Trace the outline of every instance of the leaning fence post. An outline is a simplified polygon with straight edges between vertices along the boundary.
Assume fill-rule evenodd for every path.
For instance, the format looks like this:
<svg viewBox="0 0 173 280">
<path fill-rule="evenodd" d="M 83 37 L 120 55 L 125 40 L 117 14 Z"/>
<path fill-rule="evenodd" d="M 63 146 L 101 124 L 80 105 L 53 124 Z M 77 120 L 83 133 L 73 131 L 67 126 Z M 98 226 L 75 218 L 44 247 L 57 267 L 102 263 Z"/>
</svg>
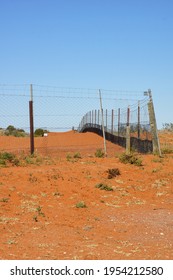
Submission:
<svg viewBox="0 0 173 280">
<path fill-rule="evenodd" d="M 130 154 L 130 109 L 128 106 L 127 111 L 127 119 L 126 134 L 126 154 Z"/>
<path fill-rule="evenodd" d="M 159 141 L 157 127 L 155 114 L 153 101 L 152 96 L 151 90 L 149 88 L 148 92 L 149 98 L 148 107 L 150 123 L 151 132 L 152 136 L 153 148 L 153 153 L 158 155 L 161 156 L 160 144 Z"/>
<path fill-rule="evenodd" d="M 33 88 L 31 83 L 30 88 L 30 98 L 31 98 L 29 102 L 29 108 L 30 124 L 30 150 L 31 156 L 34 152 L 34 124 L 33 109 Z"/>
</svg>

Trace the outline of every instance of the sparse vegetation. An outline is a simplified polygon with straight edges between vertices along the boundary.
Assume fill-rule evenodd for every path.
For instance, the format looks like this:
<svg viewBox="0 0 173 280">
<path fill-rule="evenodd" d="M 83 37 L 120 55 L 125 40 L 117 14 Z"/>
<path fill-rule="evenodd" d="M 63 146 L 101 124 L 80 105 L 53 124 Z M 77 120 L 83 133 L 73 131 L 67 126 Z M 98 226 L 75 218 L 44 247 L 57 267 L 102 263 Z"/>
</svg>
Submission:
<svg viewBox="0 0 173 280">
<path fill-rule="evenodd" d="M 87 207 L 84 201 L 81 201 L 76 204 L 76 208 L 87 208 Z"/>
<path fill-rule="evenodd" d="M 110 191 L 114 191 L 112 190 L 114 189 L 106 184 L 102 183 L 98 183 L 98 185 L 97 183 L 95 187 L 100 189 L 101 190 Z"/>
<path fill-rule="evenodd" d="M 123 153 L 119 156 L 119 160 L 123 163 L 126 164 L 133 164 L 137 166 L 142 166 L 142 159 L 141 159 L 136 155 L 132 153 L 130 154 Z"/>
<path fill-rule="evenodd" d="M 70 161 L 72 158 L 72 156 L 68 153 L 66 156 L 67 161 Z"/>
<path fill-rule="evenodd" d="M 103 158 L 105 155 L 103 151 L 101 150 L 103 149 L 97 149 L 95 153 L 95 156 L 99 158 Z"/>
<path fill-rule="evenodd" d="M 108 169 L 107 171 L 108 175 L 107 178 L 110 179 L 111 179 L 121 174 L 120 173 L 120 172 L 118 168 L 114 168 L 112 169 Z"/>
<path fill-rule="evenodd" d="M 45 217 L 45 215 L 42 211 L 42 207 L 40 206 L 39 205 L 36 209 L 36 210 L 38 213 L 38 215 Z"/>
<path fill-rule="evenodd" d="M 19 159 L 17 159 L 16 155 L 12 153 L 6 152 L 0 152 L 0 166 L 4 166 L 4 167 L 8 165 L 9 164 L 11 164 L 17 166 L 19 165 Z"/>
<path fill-rule="evenodd" d="M 67 161 L 75 162 L 77 160 L 82 158 L 80 153 L 78 152 L 77 152 L 72 155 L 68 153 L 66 156 Z"/>
<path fill-rule="evenodd" d="M 26 154 L 21 154 L 18 156 L 10 152 L 3 151 L 5 152 L 0 152 L 0 167 L 17 166 L 24 166 L 32 164 L 35 165 L 39 165 L 44 162 L 47 162 L 47 158 L 44 158 L 36 154 L 30 155 L 31 154 L 25 155 Z"/>
<path fill-rule="evenodd" d="M 0 202 L 5 202 L 6 204 L 9 200 L 9 198 L 2 198 L 1 200 L 0 198 Z"/>
<path fill-rule="evenodd" d="M 12 135 L 10 136 L 21 137 L 25 137 L 29 135 L 22 129 L 16 128 L 12 125 L 10 125 L 5 129 L 4 134 L 4 135 L 8 136 Z"/>
<path fill-rule="evenodd" d="M 80 153 L 78 152 L 76 152 L 73 157 L 76 159 L 78 159 L 82 158 Z"/>
<path fill-rule="evenodd" d="M 161 148 L 161 153 L 164 154 L 172 154 L 173 152 L 173 147 L 170 147 L 166 146 Z"/>
<path fill-rule="evenodd" d="M 36 214 L 35 216 L 34 214 L 33 219 L 35 222 L 38 222 L 38 218 Z"/>
</svg>

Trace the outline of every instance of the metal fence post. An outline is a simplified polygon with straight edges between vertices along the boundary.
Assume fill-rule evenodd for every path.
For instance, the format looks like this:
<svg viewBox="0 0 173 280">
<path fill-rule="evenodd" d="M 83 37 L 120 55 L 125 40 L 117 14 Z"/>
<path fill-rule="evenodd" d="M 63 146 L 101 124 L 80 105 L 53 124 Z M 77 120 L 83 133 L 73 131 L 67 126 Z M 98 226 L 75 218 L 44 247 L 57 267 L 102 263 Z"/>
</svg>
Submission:
<svg viewBox="0 0 173 280">
<path fill-rule="evenodd" d="M 120 130 L 120 108 L 118 108 L 118 141 L 119 143 Z"/>
<path fill-rule="evenodd" d="M 127 111 L 127 119 L 126 134 L 126 154 L 130 154 L 130 109 L 128 106 Z"/>
<path fill-rule="evenodd" d="M 111 123 L 111 132 L 113 135 L 113 131 L 114 119 L 114 110 L 112 108 L 112 112 Z"/>
<path fill-rule="evenodd" d="M 29 108 L 30 124 L 30 150 L 31 156 L 34 152 L 34 123 L 33 108 L 33 87 L 31 83 L 30 88 L 30 98 L 31 98 L 29 102 Z"/>
</svg>

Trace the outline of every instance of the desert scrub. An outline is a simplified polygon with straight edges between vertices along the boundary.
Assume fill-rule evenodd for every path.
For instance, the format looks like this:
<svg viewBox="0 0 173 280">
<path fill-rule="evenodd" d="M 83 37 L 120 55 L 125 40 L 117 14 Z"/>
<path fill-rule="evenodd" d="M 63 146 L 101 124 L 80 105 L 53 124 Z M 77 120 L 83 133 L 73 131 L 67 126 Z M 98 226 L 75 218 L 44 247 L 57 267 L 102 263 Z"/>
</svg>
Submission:
<svg viewBox="0 0 173 280">
<path fill-rule="evenodd" d="M 43 162 L 43 158 L 41 156 L 34 154 L 30 155 L 28 155 L 24 157 L 24 160 L 26 164 L 30 164 L 37 165 L 41 164 Z"/>
<path fill-rule="evenodd" d="M 81 201 L 76 204 L 76 208 L 87 208 L 87 207 L 84 201 Z"/>
<path fill-rule="evenodd" d="M 9 200 L 9 198 L 2 198 L 1 200 L 0 198 L 0 202 L 5 202 L 6 204 Z"/>
<path fill-rule="evenodd" d="M 42 211 L 42 207 L 38 206 L 36 209 L 36 210 L 38 213 L 38 215 L 45 217 L 45 215 Z"/>
<path fill-rule="evenodd" d="M 69 161 L 73 158 L 72 157 L 69 153 L 66 155 L 66 160 Z"/>
<path fill-rule="evenodd" d="M 119 156 L 120 163 L 121 162 L 125 164 L 129 164 L 127 163 L 132 164 L 133 164 L 137 166 L 142 166 L 142 159 L 139 158 L 139 157 L 132 153 L 129 154 L 123 153 Z"/>
<path fill-rule="evenodd" d="M 66 159 L 67 161 L 76 162 L 77 160 L 82 158 L 80 153 L 79 152 L 75 152 L 77 153 L 74 153 L 74 155 L 69 154 L 69 152 L 66 156 Z"/>
<path fill-rule="evenodd" d="M 99 158 L 103 158 L 105 155 L 103 151 L 101 150 L 103 149 L 97 149 L 95 153 L 95 156 Z"/>
<path fill-rule="evenodd" d="M 20 162 L 18 158 L 12 153 L 6 152 L 1 152 L 0 155 L 0 166 L 7 166 L 8 163 L 12 163 L 10 164 L 14 165 L 18 166 Z"/>
<path fill-rule="evenodd" d="M 113 188 L 107 185 L 108 184 L 99 183 L 95 185 L 95 187 L 100 189 L 101 190 L 109 191 L 113 191 Z"/>
<path fill-rule="evenodd" d="M 108 179 L 111 179 L 121 174 L 120 173 L 120 172 L 118 168 L 114 168 L 112 169 L 108 169 L 107 172 L 108 175 L 107 176 Z"/>
<path fill-rule="evenodd" d="M 76 159 L 78 159 L 82 158 L 80 153 L 78 152 L 76 152 L 73 157 Z"/>
<path fill-rule="evenodd" d="M 164 154 L 172 154 L 173 152 L 173 147 L 168 147 L 164 146 L 166 147 L 161 148 L 161 153 Z"/>
</svg>

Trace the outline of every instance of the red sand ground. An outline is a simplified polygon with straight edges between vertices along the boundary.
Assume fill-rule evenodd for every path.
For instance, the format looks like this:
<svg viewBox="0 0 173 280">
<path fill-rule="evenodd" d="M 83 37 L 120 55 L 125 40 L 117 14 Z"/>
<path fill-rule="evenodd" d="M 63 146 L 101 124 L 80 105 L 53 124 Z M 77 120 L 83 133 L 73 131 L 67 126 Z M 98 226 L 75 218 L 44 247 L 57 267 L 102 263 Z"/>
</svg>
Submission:
<svg viewBox="0 0 173 280">
<path fill-rule="evenodd" d="M 122 148 L 108 142 L 108 158 L 95 158 L 96 149 L 102 147 L 102 138 L 91 133 L 81 134 L 69 132 L 65 133 L 51 134 L 46 138 L 37 138 L 35 144 L 37 152 L 44 153 L 44 159 L 38 158 L 37 164 L 25 164 L 18 166 L 0 167 L 0 230 L 1 234 L 0 243 L 0 259 L 85 259 L 173 259 L 173 155 L 169 154 L 161 158 L 151 155 L 140 155 L 143 165 L 138 167 L 133 165 L 124 164 L 119 161 L 118 154 L 124 152 Z M 28 139 L 1 136 L 0 141 L 1 149 L 15 151 L 28 148 Z M 108 179 L 107 169 L 118 168 L 121 174 L 111 179 Z M 99 183 L 105 183 L 113 188 L 113 191 L 100 190 L 94 186 Z M 87 208 L 77 208 L 76 204 L 82 201 L 86 204 Z M 80 152 L 81 158 L 72 158 L 76 152 Z M 72 157 L 66 158 L 69 151 Z M 166 141 L 162 134 L 162 142 Z"/>
</svg>

